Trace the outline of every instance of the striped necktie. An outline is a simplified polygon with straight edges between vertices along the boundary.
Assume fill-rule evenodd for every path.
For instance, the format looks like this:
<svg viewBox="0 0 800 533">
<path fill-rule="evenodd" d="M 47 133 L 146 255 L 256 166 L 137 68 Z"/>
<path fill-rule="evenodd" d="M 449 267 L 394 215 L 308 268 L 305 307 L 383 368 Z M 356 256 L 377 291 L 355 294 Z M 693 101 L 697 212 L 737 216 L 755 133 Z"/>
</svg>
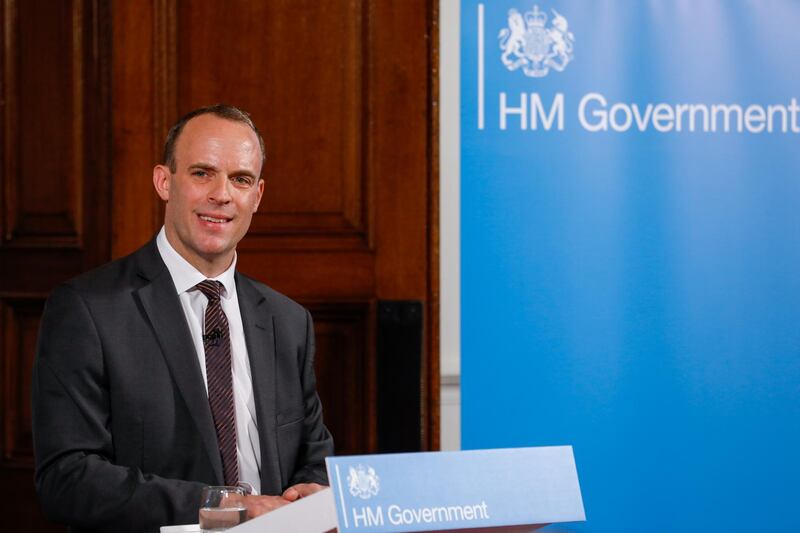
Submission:
<svg viewBox="0 0 800 533">
<path fill-rule="evenodd" d="M 199 290 L 209 299 L 206 310 L 203 340 L 206 366 L 208 395 L 209 403 L 215 426 L 222 463 L 225 485 L 234 486 L 238 484 L 237 441 L 235 419 L 235 410 L 233 398 L 231 350 L 229 323 L 220 303 L 220 294 L 223 286 L 219 281 L 205 280 L 195 286 Z"/>
</svg>

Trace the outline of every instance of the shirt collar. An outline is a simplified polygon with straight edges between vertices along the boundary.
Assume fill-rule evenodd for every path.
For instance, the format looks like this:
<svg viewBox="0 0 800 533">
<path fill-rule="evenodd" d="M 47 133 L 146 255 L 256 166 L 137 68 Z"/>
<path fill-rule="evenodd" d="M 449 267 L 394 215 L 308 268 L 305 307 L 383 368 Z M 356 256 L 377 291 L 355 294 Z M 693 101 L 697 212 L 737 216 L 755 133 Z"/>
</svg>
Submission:
<svg viewBox="0 0 800 533">
<path fill-rule="evenodd" d="M 203 280 L 208 279 L 219 281 L 224 287 L 221 296 L 226 299 L 230 299 L 235 289 L 235 268 L 237 260 L 236 252 L 231 264 L 228 269 L 216 277 L 208 278 L 199 271 L 177 252 L 169 242 L 163 225 L 156 239 L 158 250 L 169 271 L 178 294 L 188 291 Z"/>
</svg>

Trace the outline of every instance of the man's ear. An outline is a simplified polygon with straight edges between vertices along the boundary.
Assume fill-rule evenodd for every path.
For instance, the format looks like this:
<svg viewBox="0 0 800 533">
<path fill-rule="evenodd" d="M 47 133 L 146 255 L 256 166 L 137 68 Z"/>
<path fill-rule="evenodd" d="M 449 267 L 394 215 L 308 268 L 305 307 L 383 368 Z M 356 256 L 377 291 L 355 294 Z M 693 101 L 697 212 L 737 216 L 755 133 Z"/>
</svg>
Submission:
<svg viewBox="0 0 800 533">
<path fill-rule="evenodd" d="M 156 165 L 153 170 L 153 183 L 157 193 L 162 200 L 167 201 L 169 200 L 169 194 L 171 175 L 169 168 L 163 165 Z"/>
<path fill-rule="evenodd" d="M 265 184 L 263 178 L 259 178 L 257 188 L 258 186 L 258 191 L 256 200 L 253 209 L 253 213 L 257 212 L 261 200 L 263 195 Z"/>
</svg>

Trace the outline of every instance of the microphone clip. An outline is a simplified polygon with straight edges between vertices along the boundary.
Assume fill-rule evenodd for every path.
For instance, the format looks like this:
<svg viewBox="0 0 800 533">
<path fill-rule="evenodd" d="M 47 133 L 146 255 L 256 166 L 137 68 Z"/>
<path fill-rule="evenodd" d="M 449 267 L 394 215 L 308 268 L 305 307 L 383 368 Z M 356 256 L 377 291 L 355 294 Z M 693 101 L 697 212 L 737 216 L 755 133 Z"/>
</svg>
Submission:
<svg viewBox="0 0 800 533">
<path fill-rule="evenodd" d="M 219 341 L 223 335 L 221 328 L 216 328 L 207 333 L 202 336 L 203 341 L 205 346 L 214 346 L 218 345 Z"/>
</svg>

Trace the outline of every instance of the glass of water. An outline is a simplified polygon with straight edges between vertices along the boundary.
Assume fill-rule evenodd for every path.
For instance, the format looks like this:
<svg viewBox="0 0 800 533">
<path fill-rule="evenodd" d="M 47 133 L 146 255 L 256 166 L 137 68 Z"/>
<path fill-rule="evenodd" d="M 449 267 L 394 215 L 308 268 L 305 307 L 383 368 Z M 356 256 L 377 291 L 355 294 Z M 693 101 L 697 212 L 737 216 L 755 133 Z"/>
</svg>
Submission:
<svg viewBox="0 0 800 533">
<path fill-rule="evenodd" d="M 199 513 L 199 523 L 201 530 L 205 533 L 220 532 L 244 522 L 246 518 L 246 509 L 244 505 L 244 498 L 247 493 L 245 488 L 229 486 L 208 486 L 203 489 L 201 495 L 201 503 Z"/>
</svg>

